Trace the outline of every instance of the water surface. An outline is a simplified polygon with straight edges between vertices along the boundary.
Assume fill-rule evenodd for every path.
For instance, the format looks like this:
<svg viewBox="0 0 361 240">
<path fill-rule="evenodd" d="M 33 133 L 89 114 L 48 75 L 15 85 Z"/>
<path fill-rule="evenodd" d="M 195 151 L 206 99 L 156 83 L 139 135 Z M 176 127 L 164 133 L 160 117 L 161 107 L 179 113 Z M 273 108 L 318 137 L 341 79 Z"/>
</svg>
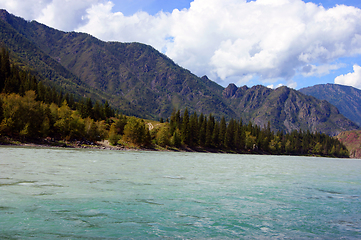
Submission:
<svg viewBox="0 0 361 240">
<path fill-rule="evenodd" d="M 0 239 L 157 239 L 161 238 L 180 239 L 236 239 L 361 239 L 361 160 L 303 157 L 164 152 L 141 152 L 71 149 L 8 147 L 0 147 Z"/>
</svg>

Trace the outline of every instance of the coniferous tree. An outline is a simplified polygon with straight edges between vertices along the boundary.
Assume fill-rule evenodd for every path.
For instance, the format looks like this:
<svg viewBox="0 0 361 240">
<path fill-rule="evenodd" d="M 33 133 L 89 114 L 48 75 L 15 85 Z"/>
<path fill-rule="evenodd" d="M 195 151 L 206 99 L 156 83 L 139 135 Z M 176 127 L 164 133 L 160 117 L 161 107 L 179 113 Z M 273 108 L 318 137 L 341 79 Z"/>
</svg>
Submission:
<svg viewBox="0 0 361 240">
<path fill-rule="evenodd" d="M 227 126 L 226 123 L 224 116 L 223 115 L 220 122 L 219 133 L 219 145 L 222 149 L 225 146 L 224 143 Z"/>
<path fill-rule="evenodd" d="M 180 124 L 181 120 L 180 117 L 180 113 L 179 109 L 177 112 L 175 109 L 173 109 L 170 120 L 170 126 L 172 136 L 175 130 L 180 128 Z"/>
<path fill-rule="evenodd" d="M 213 130 L 212 135 L 211 147 L 218 148 L 219 148 L 220 144 L 219 143 L 220 139 L 219 138 L 219 122 L 215 122 Z"/>
<path fill-rule="evenodd" d="M 236 120 L 235 122 L 234 133 L 233 137 L 234 141 L 234 149 L 238 151 L 239 150 L 241 149 L 241 143 L 240 126 L 239 124 Z"/>
<path fill-rule="evenodd" d="M 93 114 L 94 120 L 101 120 L 101 119 L 105 120 L 106 118 L 105 119 L 104 111 L 101 110 L 103 110 L 99 103 L 97 102 L 99 101 L 96 101 L 93 108 Z"/>
<path fill-rule="evenodd" d="M 215 120 L 211 113 L 209 116 L 209 120 L 208 120 L 206 125 L 205 128 L 205 138 L 204 145 L 207 147 L 211 147 L 212 145 L 212 137 L 215 121 Z"/>
<path fill-rule="evenodd" d="M 109 101 L 105 101 L 104 108 L 104 115 L 106 119 L 111 118 L 109 117 L 114 117 L 114 112 L 111 108 L 108 102 Z"/>
<path fill-rule="evenodd" d="M 201 119 L 199 120 L 201 121 L 199 121 L 201 125 L 200 127 L 199 136 L 199 146 L 203 147 L 205 146 L 206 136 L 206 130 L 208 121 L 207 117 L 205 117 Z M 204 116 L 202 115 L 199 117 L 203 117 Z"/>
<path fill-rule="evenodd" d="M 198 117 L 196 112 L 194 112 L 190 118 L 190 125 L 191 139 L 190 146 L 194 146 L 198 144 L 199 128 Z"/>
<path fill-rule="evenodd" d="M 84 117 L 88 117 L 89 116 L 90 118 L 94 118 L 93 109 L 93 104 L 91 99 L 89 98 L 87 98 L 85 102 Z"/>
<path fill-rule="evenodd" d="M 240 119 L 239 126 L 239 148 L 240 150 L 244 150 L 245 148 L 245 128 L 243 124 L 242 119 Z"/>
<path fill-rule="evenodd" d="M 230 149 L 234 149 L 234 142 L 235 124 L 233 117 L 228 124 L 225 135 L 224 140 L 224 144 L 226 148 Z"/>
<path fill-rule="evenodd" d="M 176 147 L 180 147 L 181 145 L 181 139 L 180 134 L 178 129 L 176 129 L 173 134 L 171 138 L 171 142 L 172 146 Z"/>
<path fill-rule="evenodd" d="M 191 141 L 190 123 L 188 109 L 186 108 L 184 112 L 181 127 L 181 132 L 182 140 L 183 144 L 188 145 L 190 145 Z"/>
</svg>

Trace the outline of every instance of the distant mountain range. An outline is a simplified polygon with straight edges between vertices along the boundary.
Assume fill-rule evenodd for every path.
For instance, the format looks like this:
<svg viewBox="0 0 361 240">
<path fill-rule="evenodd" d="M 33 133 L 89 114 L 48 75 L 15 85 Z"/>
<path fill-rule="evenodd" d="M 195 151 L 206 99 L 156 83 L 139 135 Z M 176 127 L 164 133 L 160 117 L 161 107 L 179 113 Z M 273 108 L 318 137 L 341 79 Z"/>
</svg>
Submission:
<svg viewBox="0 0 361 240">
<path fill-rule="evenodd" d="M 329 102 L 338 108 L 343 115 L 357 124 L 361 127 L 361 90 L 354 88 L 354 87 L 335 84 L 322 84 L 298 90 L 303 93 L 317 98 L 321 100 L 325 100 Z"/>
<path fill-rule="evenodd" d="M 251 121 L 261 126 L 265 125 L 270 121 L 272 130 L 280 130 L 288 132 L 301 129 L 321 132 L 334 135 L 346 130 L 354 130 L 359 128 L 356 124 L 346 118 L 331 104 L 286 87 L 282 87 L 274 90 L 261 86 L 255 86 L 251 88 L 244 86 L 239 88 L 231 83 L 226 89 L 205 77 L 200 78 L 176 64 L 170 59 L 150 46 L 138 43 L 103 42 L 87 34 L 81 33 L 59 31 L 48 27 L 35 21 L 30 22 L 10 14 L 5 10 L 0 10 L 0 43 L 10 51 L 14 63 L 35 73 L 48 84 L 64 91 L 70 92 L 79 97 L 90 97 L 95 100 L 103 101 L 107 100 L 115 108 L 121 109 L 125 114 L 151 119 L 168 118 L 173 109 L 186 109 L 205 114 L 212 114 L 218 118 L 224 115 L 227 119 L 236 118 L 242 118 L 244 122 Z"/>
</svg>

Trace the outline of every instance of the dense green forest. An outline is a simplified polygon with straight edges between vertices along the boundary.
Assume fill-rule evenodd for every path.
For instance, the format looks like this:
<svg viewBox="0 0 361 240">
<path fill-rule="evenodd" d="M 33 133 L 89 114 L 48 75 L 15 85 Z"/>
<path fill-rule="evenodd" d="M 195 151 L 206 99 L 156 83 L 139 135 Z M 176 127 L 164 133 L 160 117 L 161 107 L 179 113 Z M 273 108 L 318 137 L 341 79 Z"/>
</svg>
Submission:
<svg viewBox="0 0 361 240">
<path fill-rule="evenodd" d="M 275 133 L 271 131 L 270 123 L 266 126 L 261 126 L 254 125 L 250 122 L 246 124 L 239 120 L 232 119 L 227 122 L 223 116 L 219 121 L 211 114 L 207 116 L 194 112 L 190 114 L 186 108 L 182 114 L 180 110 L 173 110 L 171 117 L 164 122 L 162 118 L 155 128 L 151 123 L 147 124 L 144 120 L 134 117 L 127 117 L 112 109 L 107 102 L 103 103 L 95 102 L 89 98 L 83 99 L 74 99 L 73 94 L 63 93 L 44 84 L 29 72 L 23 71 L 11 63 L 8 52 L 3 47 L 0 54 L 0 136 L 29 141 L 43 139 L 50 139 L 70 141 L 97 141 L 108 139 L 112 145 L 122 145 L 134 147 L 183 149 L 224 151 L 226 152 L 304 155 L 316 155 L 342 157 L 348 156 L 348 151 L 338 140 L 325 134 L 297 131 L 286 134 L 280 131 Z"/>
<path fill-rule="evenodd" d="M 157 144 L 161 145 L 199 147 L 213 149 L 220 149 L 237 152 L 252 152 L 276 154 L 305 155 L 313 154 L 327 156 L 335 156 L 339 157 L 348 155 L 346 148 L 336 139 L 325 134 L 300 131 L 296 131 L 286 134 L 280 131 L 276 133 L 272 133 L 269 122 L 267 126 L 260 127 L 251 123 L 245 124 L 240 120 L 231 119 L 227 124 L 224 117 L 218 122 L 211 114 L 205 117 L 202 113 L 198 116 L 196 112 L 190 116 L 186 108 L 182 116 L 180 111 L 173 111 L 167 130 L 161 129 L 156 136 Z"/>
</svg>

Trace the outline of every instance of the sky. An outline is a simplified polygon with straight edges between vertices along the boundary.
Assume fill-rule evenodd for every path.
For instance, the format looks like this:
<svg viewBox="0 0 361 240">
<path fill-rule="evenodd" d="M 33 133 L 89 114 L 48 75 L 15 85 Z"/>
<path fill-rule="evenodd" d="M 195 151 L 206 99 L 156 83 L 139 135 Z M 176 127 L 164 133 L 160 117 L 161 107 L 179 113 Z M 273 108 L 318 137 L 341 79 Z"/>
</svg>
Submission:
<svg viewBox="0 0 361 240">
<path fill-rule="evenodd" d="M 273 88 L 284 85 L 297 89 L 318 84 L 335 83 L 361 88 L 361 0 L 355 0 L 219 0 L 25 0 L 0 0 L 0 8 L 28 20 L 35 20 L 54 28 L 65 31 L 86 32 L 104 41 L 137 42 L 148 44 L 165 54 L 181 67 L 188 69 L 199 77 L 206 75 L 212 80 L 225 87 L 231 83 L 241 86 L 246 85 L 250 87 L 259 84 Z"/>
</svg>

